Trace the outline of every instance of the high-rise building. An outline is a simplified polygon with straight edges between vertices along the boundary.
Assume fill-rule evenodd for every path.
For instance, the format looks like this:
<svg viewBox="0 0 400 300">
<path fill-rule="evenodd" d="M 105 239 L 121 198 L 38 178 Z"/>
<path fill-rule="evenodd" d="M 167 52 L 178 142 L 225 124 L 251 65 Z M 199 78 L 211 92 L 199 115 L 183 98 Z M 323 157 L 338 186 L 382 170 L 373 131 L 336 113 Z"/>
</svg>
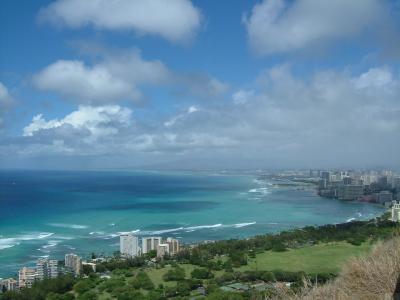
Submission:
<svg viewBox="0 0 400 300">
<path fill-rule="evenodd" d="M 145 254 L 151 251 L 152 250 L 157 250 L 157 246 L 162 243 L 162 238 L 160 237 L 145 237 L 147 238 L 142 238 L 142 253 Z"/>
<path fill-rule="evenodd" d="M 168 255 L 170 252 L 170 246 L 167 242 L 166 244 L 159 244 L 157 247 L 157 257 L 162 258 L 166 255 Z"/>
<path fill-rule="evenodd" d="M 82 261 L 80 257 L 78 255 L 74 254 L 70 253 L 72 254 L 66 254 L 65 257 L 65 267 L 75 275 L 75 276 L 79 276 L 81 274 L 82 268 Z"/>
<path fill-rule="evenodd" d="M 349 185 L 352 184 L 352 180 L 353 181 L 351 177 L 343 177 L 343 182 L 345 185 Z"/>
<path fill-rule="evenodd" d="M 337 195 L 338 199 L 343 200 L 356 200 L 364 194 L 364 186 L 362 185 L 340 185 L 338 189 L 338 193 Z"/>
<path fill-rule="evenodd" d="M 57 278 L 59 275 L 59 268 L 58 261 L 56 260 L 49 260 L 45 258 L 40 258 L 42 259 L 38 259 L 36 266 L 36 279 L 38 280 L 42 280 L 48 278 Z"/>
<path fill-rule="evenodd" d="M 169 246 L 169 254 L 174 255 L 178 253 L 180 249 L 179 240 L 168 237 L 166 242 Z"/>
<path fill-rule="evenodd" d="M 140 252 L 139 241 L 138 237 L 130 233 L 126 234 L 121 234 L 120 237 L 120 252 L 121 256 L 126 257 L 134 257 L 140 255 Z"/>
<path fill-rule="evenodd" d="M 18 283 L 19 288 L 31 288 L 34 282 L 35 282 L 36 274 L 36 270 L 33 268 L 23 267 L 23 268 L 19 270 Z"/>
<path fill-rule="evenodd" d="M 56 260 L 49 260 L 48 265 L 48 275 L 47 273 L 48 278 L 56 278 L 58 277 L 60 272 L 59 265 L 58 261 Z"/>
<path fill-rule="evenodd" d="M 331 181 L 330 180 L 330 172 L 326 171 L 322 171 L 324 172 L 321 172 L 321 178 L 325 180 L 327 182 Z"/>
<path fill-rule="evenodd" d="M 36 265 L 36 279 L 38 280 L 42 280 L 46 278 L 47 278 L 48 270 L 48 260 L 45 258 L 40 258 L 42 259 L 38 259 Z"/>
</svg>

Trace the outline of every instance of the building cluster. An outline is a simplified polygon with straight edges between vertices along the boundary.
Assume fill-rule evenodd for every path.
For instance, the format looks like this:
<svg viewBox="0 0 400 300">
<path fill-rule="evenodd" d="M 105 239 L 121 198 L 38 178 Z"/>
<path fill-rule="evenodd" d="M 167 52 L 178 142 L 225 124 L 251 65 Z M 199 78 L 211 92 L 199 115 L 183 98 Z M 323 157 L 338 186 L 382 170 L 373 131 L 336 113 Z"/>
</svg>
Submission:
<svg viewBox="0 0 400 300">
<path fill-rule="evenodd" d="M 96 273 L 96 262 L 103 259 L 95 259 L 90 262 L 84 262 L 80 256 L 72 254 L 66 254 L 63 262 L 46 258 L 41 258 L 36 261 L 35 267 L 24 267 L 19 270 L 17 280 L 12 278 L 6 279 L 0 279 L 0 293 L 7 291 L 13 291 L 25 288 L 31 288 L 34 283 L 46 279 L 56 278 L 61 275 L 68 274 L 72 274 L 79 277 L 83 272 L 83 267 L 88 266 Z M 128 233 L 120 235 L 120 252 L 122 257 L 126 258 L 130 258 L 149 253 L 153 250 L 158 258 L 164 258 L 164 256 L 177 254 L 180 250 L 180 244 L 178 240 L 169 237 L 165 239 L 161 237 L 145 237 L 141 239 L 140 244 L 138 236 Z"/>
<path fill-rule="evenodd" d="M 0 293 L 6 291 L 12 291 L 24 288 L 31 288 L 33 284 L 37 281 L 41 281 L 47 279 L 56 278 L 62 274 L 72 274 L 75 276 L 81 275 L 83 263 L 81 257 L 75 254 L 66 254 L 65 256 L 64 265 L 59 261 L 46 258 L 41 258 L 36 261 L 36 267 L 25 267 L 21 268 L 18 272 L 18 281 L 12 278 L 6 279 L 0 279 Z"/>
<path fill-rule="evenodd" d="M 397 195 L 400 191 L 400 176 L 397 175 L 390 171 L 318 171 L 310 170 L 309 178 L 317 178 L 318 182 L 318 192 L 320 196 L 336 198 L 342 200 L 356 200 L 368 202 L 374 202 L 391 207 L 393 200 L 397 200 Z"/>
<path fill-rule="evenodd" d="M 173 255 L 177 254 L 180 250 L 180 245 L 179 240 L 168 237 L 169 238 L 164 239 L 161 237 L 144 237 L 141 239 L 141 243 L 139 243 L 139 237 L 131 233 L 120 234 L 120 253 L 122 257 L 129 258 L 134 257 L 149 253 L 154 250 L 158 258 L 162 258 L 167 255 Z"/>
</svg>

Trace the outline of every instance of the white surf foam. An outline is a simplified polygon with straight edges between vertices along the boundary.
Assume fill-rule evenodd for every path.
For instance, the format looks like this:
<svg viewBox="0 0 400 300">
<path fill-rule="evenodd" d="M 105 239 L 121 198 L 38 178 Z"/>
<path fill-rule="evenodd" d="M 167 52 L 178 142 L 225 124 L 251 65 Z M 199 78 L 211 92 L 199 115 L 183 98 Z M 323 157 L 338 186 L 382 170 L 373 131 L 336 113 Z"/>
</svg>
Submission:
<svg viewBox="0 0 400 300">
<path fill-rule="evenodd" d="M 198 226 L 186 227 L 185 230 L 195 230 L 202 229 L 217 228 L 222 226 L 222 224 L 216 224 L 212 225 L 202 225 Z"/>
<path fill-rule="evenodd" d="M 248 226 L 256 224 L 256 222 L 250 222 L 248 223 L 240 223 L 233 225 L 236 227 L 234 228 L 239 228 Z"/>
<path fill-rule="evenodd" d="M 55 233 L 43 232 L 34 232 L 30 233 L 24 233 L 24 234 L 9 238 L 1 238 L 0 241 L 0 250 L 8 249 L 20 244 L 23 241 L 27 241 L 41 239 L 45 239 L 53 235 Z"/>
<path fill-rule="evenodd" d="M 90 226 L 85 225 L 75 224 L 57 223 L 51 223 L 47 224 L 47 225 L 55 227 L 65 228 L 74 229 L 85 229 L 89 227 Z"/>
<path fill-rule="evenodd" d="M 178 227 L 180 228 L 165 229 L 166 230 L 152 231 L 151 233 L 156 235 L 161 234 L 168 233 L 172 233 L 172 232 L 184 230 L 184 227 Z"/>
<path fill-rule="evenodd" d="M 258 188 L 254 188 L 247 191 L 250 193 L 262 194 L 265 195 L 270 193 L 269 189 L 266 187 L 262 187 Z"/>
<path fill-rule="evenodd" d="M 93 231 L 95 232 L 91 232 L 88 234 L 93 235 L 102 235 L 106 234 L 102 231 Z"/>
</svg>

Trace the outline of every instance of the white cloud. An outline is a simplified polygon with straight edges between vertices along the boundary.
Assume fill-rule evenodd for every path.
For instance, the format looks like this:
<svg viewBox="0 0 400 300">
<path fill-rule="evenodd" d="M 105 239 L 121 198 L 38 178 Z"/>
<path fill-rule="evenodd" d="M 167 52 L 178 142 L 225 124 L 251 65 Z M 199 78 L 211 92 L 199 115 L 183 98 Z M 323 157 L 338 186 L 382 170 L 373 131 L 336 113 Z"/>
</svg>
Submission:
<svg viewBox="0 0 400 300">
<path fill-rule="evenodd" d="M 228 85 L 215 78 L 202 74 L 187 74 L 175 72 L 158 60 L 146 60 L 141 57 L 140 50 L 134 50 L 115 53 L 104 52 L 98 61 L 91 65 L 87 65 L 83 61 L 71 60 L 60 60 L 51 64 L 33 76 L 33 83 L 38 89 L 58 92 L 68 99 L 79 103 L 98 104 L 112 103 L 123 100 L 130 100 L 137 101 L 145 98 L 142 94 L 141 87 L 146 85 L 159 86 L 164 86 L 185 96 L 190 95 L 205 98 L 216 98 L 228 91 Z"/>
<path fill-rule="evenodd" d="M 232 95 L 233 101 L 234 104 L 239 105 L 246 104 L 250 99 L 254 97 L 254 91 L 252 90 L 242 90 L 242 89 L 237 91 Z"/>
<path fill-rule="evenodd" d="M 320 45 L 322 43 L 331 42 L 339 39 L 352 37 L 363 33 L 367 30 L 373 30 L 388 18 L 384 11 L 384 1 L 376 0 L 340 0 L 332 1 L 310 0 L 289 1 L 281 0 L 263 0 L 261 3 L 254 6 L 250 15 L 242 18 L 248 32 L 248 36 L 251 46 L 257 53 L 266 55 L 276 53 L 288 52 Z"/>
<path fill-rule="evenodd" d="M 139 163 L 134 158 L 140 158 L 140 164 L 167 163 L 175 159 L 185 161 L 180 165 L 176 163 L 175 167 L 187 166 L 196 161 L 199 167 L 235 167 L 241 164 L 249 167 L 322 166 L 343 164 L 363 166 L 389 163 L 393 165 L 400 165 L 398 156 L 400 124 L 400 79 L 398 74 L 385 67 L 371 68 L 358 75 L 351 75 L 349 68 L 341 72 L 328 70 L 315 73 L 311 78 L 301 78 L 292 73 L 289 65 L 279 65 L 263 72 L 256 80 L 252 90 L 239 90 L 232 96 L 234 101 L 217 103 L 203 103 L 201 109 L 196 105 L 189 106 L 180 112 L 174 113 L 166 120 L 144 118 L 132 121 L 130 110 L 117 105 L 100 107 L 80 106 L 78 110 L 59 119 L 46 120 L 43 116 L 36 116 L 24 130 L 24 136 L 17 143 L 6 140 L 0 143 L 0 153 L 27 155 L 65 154 L 79 156 L 118 156 L 121 160 Z"/>
<path fill-rule="evenodd" d="M 37 87 L 42 90 L 47 90 L 56 91 L 67 97 L 71 97 L 78 101 L 84 101 L 89 103 L 104 102 L 126 99 L 138 99 L 140 95 L 139 91 L 133 85 L 114 75 L 103 65 L 96 65 L 92 67 L 88 67 L 81 61 L 74 61 L 60 60 L 48 66 L 37 74 L 34 78 L 34 82 Z"/>
<path fill-rule="evenodd" d="M 355 83 L 358 88 L 367 88 L 376 87 L 381 88 L 386 86 L 386 87 L 393 83 L 393 77 L 392 73 L 387 69 L 389 68 L 371 68 L 371 69 L 364 73 L 358 78 L 357 77 Z"/>
<path fill-rule="evenodd" d="M 167 127 L 171 127 L 175 125 L 178 122 L 182 120 L 188 116 L 194 113 L 199 111 L 199 109 L 198 108 L 194 106 L 190 106 L 187 110 L 186 112 L 179 114 L 173 117 L 169 120 L 165 122 L 164 121 L 164 126 Z"/>
<path fill-rule="evenodd" d="M 67 115 L 61 119 L 55 119 L 47 121 L 43 118 L 42 113 L 32 118 L 32 122 L 23 129 L 23 136 L 33 136 L 44 130 L 56 129 L 65 126 L 70 126 L 75 129 L 80 129 L 87 130 L 90 134 L 89 140 L 95 140 L 100 137 L 117 134 L 120 127 L 126 127 L 130 125 L 132 112 L 130 109 L 121 107 L 117 105 L 111 105 L 94 107 L 81 105 L 77 110 Z"/>
<path fill-rule="evenodd" d="M 54 24 L 74 28 L 78 28 L 90 25 L 98 29 L 117 30 L 132 30 L 140 35 L 158 35 L 170 41 L 179 42 L 190 40 L 195 34 L 201 23 L 201 12 L 188 0 L 148 0 L 144 1 L 138 0 L 58 0 L 41 10 L 39 16 L 40 20 L 50 22 Z"/>
<path fill-rule="evenodd" d="M 6 109 L 10 107 L 14 102 L 14 100 L 9 93 L 9 92 L 6 86 L 1 82 L 0 83 L 0 113 L 2 109 Z"/>
</svg>

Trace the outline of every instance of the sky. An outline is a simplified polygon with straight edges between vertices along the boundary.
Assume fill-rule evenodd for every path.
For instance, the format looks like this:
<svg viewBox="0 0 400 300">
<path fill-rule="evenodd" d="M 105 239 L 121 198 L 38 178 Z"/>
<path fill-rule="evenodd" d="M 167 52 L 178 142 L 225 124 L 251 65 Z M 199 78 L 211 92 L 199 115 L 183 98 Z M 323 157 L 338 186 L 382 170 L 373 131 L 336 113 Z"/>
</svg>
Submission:
<svg viewBox="0 0 400 300">
<path fill-rule="evenodd" d="M 196 168 L 313 168 L 336 167 L 360 168 L 379 167 L 400 168 L 400 0 L 259 0 L 255 1 L 171 0 L 54 0 L 2 0 L 0 11 L 0 169 L 108 169 L 165 168 L 169 169 Z"/>
</svg>

